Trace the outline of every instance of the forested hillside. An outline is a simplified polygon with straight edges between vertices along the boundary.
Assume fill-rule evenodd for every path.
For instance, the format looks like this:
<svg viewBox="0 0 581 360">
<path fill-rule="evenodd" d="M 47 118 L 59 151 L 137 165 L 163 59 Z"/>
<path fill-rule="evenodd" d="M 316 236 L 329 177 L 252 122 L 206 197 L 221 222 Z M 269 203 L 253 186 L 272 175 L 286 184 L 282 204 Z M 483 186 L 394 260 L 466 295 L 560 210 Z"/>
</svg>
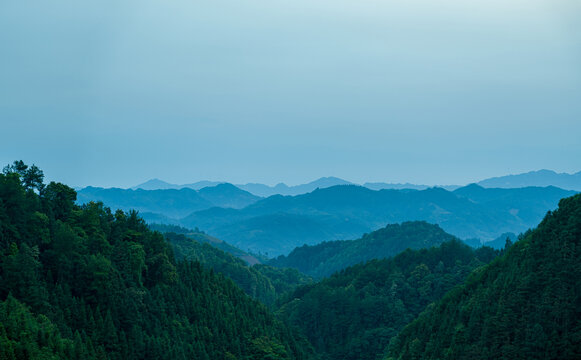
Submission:
<svg viewBox="0 0 581 360">
<path fill-rule="evenodd" d="M 155 223 L 151 223 L 147 225 L 151 230 L 158 231 L 162 233 L 172 233 L 185 235 L 186 237 L 199 243 L 206 243 L 212 246 L 230 254 L 247 262 L 248 264 L 252 265 L 262 262 L 259 258 L 232 245 L 222 240 L 205 233 L 197 228 L 193 229 L 189 229 L 176 225 L 172 225 Z"/>
<path fill-rule="evenodd" d="M 306 245 L 296 248 L 287 256 L 281 256 L 268 262 L 268 264 L 279 267 L 286 267 L 295 268 L 304 273 L 319 278 L 324 277 L 352 265 L 374 259 L 380 259 L 393 256 L 409 248 L 414 249 L 433 247 L 456 238 L 442 230 L 439 226 L 420 221 L 406 222 L 400 224 L 389 224 L 383 228 L 364 235 L 360 239 L 349 241 L 333 241 L 311 246 Z"/>
<path fill-rule="evenodd" d="M 43 173 L 37 168 L 16 162 L 0 175 L 0 359 L 301 359 L 310 357 L 312 353 L 308 344 L 273 317 L 266 307 L 251 299 L 230 280 L 203 267 L 199 262 L 176 261 L 171 247 L 160 233 L 150 231 L 136 212 L 111 211 L 100 203 L 91 202 L 82 206 L 75 205 L 76 191 L 61 183 L 43 184 Z"/>
<path fill-rule="evenodd" d="M 298 286 L 311 283 L 312 279 L 294 269 L 287 268 L 281 269 L 265 265 L 259 265 L 249 266 L 246 262 L 207 243 L 201 243 L 188 237 L 184 234 L 166 233 L 166 237 L 174 249 L 178 259 L 195 260 L 232 280 L 249 295 L 269 306 L 273 305 L 279 296 L 294 289 Z"/>
<path fill-rule="evenodd" d="M 535 230 L 526 234 L 523 239 L 515 243 L 506 254 L 483 269 L 472 274 L 464 285 L 452 291 L 404 329 L 390 347 L 388 359 L 581 359 L 581 194 L 560 201 L 558 210 L 548 214 Z"/>
<path fill-rule="evenodd" d="M 300 287 L 290 295 L 279 311 L 281 317 L 302 330 L 324 359 L 374 359 L 381 358 L 391 338 L 408 323 L 412 320 L 430 303 L 439 299 L 454 286 L 461 283 L 472 270 L 489 262 L 497 255 L 497 251 L 486 247 L 474 250 L 457 240 L 451 240 L 438 247 L 418 250 L 407 250 L 391 259 L 375 260 L 348 268 L 314 285 Z"/>
</svg>

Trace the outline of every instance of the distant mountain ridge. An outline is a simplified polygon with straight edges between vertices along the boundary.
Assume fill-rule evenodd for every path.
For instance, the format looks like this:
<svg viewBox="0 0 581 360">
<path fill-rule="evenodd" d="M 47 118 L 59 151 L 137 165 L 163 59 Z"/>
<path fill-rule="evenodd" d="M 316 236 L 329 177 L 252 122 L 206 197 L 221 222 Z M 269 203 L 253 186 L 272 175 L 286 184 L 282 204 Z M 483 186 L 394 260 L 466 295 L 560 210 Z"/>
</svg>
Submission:
<svg viewBox="0 0 581 360">
<path fill-rule="evenodd" d="M 581 191 L 581 171 L 573 174 L 560 173 L 550 170 L 543 169 L 519 174 L 488 178 L 475 183 L 486 188 L 515 188 L 535 186 L 540 187 L 553 186 L 568 190 Z M 311 192 L 318 188 L 325 188 L 340 185 L 360 185 L 337 177 L 323 177 L 308 183 L 291 186 L 282 183 L 272 186 L 259 183 L 233 184 L 235 186 L 259 197 L 268 197 L 274 195 L 293 196 Z M 155 178 L 130 188 L 134 190 L 138 189 L 149 190 L 190 188 L 195 190 L 199 190 L 205 187 L 213 187 L 227 182 L 205 180 L 183 185 L 172 184 Z M 424 190 L 434 186 L 433 185 L 406 183 L 366 182 L 361 185 L 372 190 L 393 189 L 405 189 Z M 436 185 L 447 190 L 452 191 L 463 186 L 453 185 Z"/>
<path fill-rule="evenodd" d="M 323 177 L 306 184 L 302 184 L 294 186 L 289 186 L 283 183 L 280 183 L 274 186 L 269 186 L 264 184 L 256 183 L 239 184 L 233 185 L 256 196 L 265 197 L 276 195 L 292 196 L 311 192 L 318 188 L 325 188 L 338 185 L 349 185 L 354 183 L 335 177 Z M 230 184 L 226 182 L 212 181 L 201 181 L 189 184 L 180 185 L 168 183 L 156 178 L 135 186 L 130 189 L 134 190 L 141 189 L 145 190 L 178 189 L 189 188 L 195 190 L 200 190 L 206 187 L 215 187 L 222 184 Z"/>
<path fill-rule="evenodd" d="M 88 188 L 78 191 L 78 203 L 101 201 L 113 209 L 136 209 L 149 222 L 172 224 L 193 228 L 197 227 L 246 251 L 272 256 L 290 253 L 295 247 L 306 244 L 313 245 L 325 241 L 360 238 L 361 234 L 370 232 L 391 223 L 420 220 L 438 224 L 446 231 L 462 239 L 478 238 L 482 243 L 495 239 L 501 234 L 511 232 L 517 234 L 530 228 L 539 222 L 547 211 L 554 209 L 561 198 L 573 195 L 575 192 L 552 187 L 531 187 L 514 189 L 486 188 L 473 184 L 451 191 L 440 188 L 391 190 L 392 189 L 374 190 L 354 185 L 342 185 L 316 189 L 310 193 L 293 196 L 274 195 L 264 199 L 255 196 L 230 184 L 221 184 L 196 191 L 191 189 L 137 190 Z"/>
<path fill-rule="evenodd" d="M 551 170 L 542 169 L 544 170 L 534 171 L 513 175 L 489 178 L 478 182 L 479 185 L 484 187 L 505 188 L 516 188 L 532 186 L 555 186 L 563 189 L 581 191 L 581 171 L 573 174 L 563 173 L 557 173 Z"/>
<path fill-rule="evenodd" d="M 554 209 L 561 198 L 572 195 L 576 192 L 551 187 L 545 188 L 505 189 L 486 189 L 476 185 L 458 189 L 452 192 L 439 188 L 432 188 L 424 190 L 371 190 L 360 186 L 348 185 L 320 189 L 295 197 L 275 195 L 259 201 L 243 209 L 227 209 L 215 208 L 197 211 L 179 221 L 183 226 L 200 228 L 240 248 L 254 252 L 268 252 L 269 257 L 287 253 L 304 244 L 312 245 L 325 241 L 359 238 L 361 234 L 378 229 L 389 223 L 420 220 L 438 224 L 447 232 L 461 238 L 478 238 L 485 241 L 496 239 L 500 234 L 508 232 L 519 233 L 525 231 L 539 222 L 548 210 Z"/>
<path fill-rule="evenodd" d="M 260 197 L 251 194 L 230 184 L 219 184 L 215 186 L 202 188 L 198 191 L 188 188 L 175 189 L 171 188 L 154 190 L 110 188 L 106 189 L 102 188 L 88 187 L 78 190 L 77 195 L 77 202 L 81 204 L 91 201 L 101 201 L 111 208 L 127 210 L 133 209 L 138 210 L 149 222 L 171 223 L 173 219 L 184 217 L 195 211 L 207 209 L 212 207 L 231 208 L 243 208 L 261 199 Z"/>
</svg>

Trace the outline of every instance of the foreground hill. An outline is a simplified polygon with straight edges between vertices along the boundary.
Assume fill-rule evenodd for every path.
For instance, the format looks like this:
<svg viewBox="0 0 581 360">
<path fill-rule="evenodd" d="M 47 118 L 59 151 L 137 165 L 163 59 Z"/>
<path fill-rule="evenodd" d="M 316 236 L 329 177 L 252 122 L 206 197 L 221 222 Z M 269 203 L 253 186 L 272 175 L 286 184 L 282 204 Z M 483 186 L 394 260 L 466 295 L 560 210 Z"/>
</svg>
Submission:
<svg viewBox="0 0 581 360">
<path fill-rule="evenodd" d="M 273 196 L 259 201 L 243 209 L 223 209 L 215 208 L 195 212 L 179 221 L 186 227 L 198 227 L 244 250 L 255 252 L 268 252 L 271 257 L 288 253 L 297 246 L 316 244 L 325 241 L 358 238 L 361 234 L 375 230 L 388 224 L 414 220 L 421 220 L 438 224 L 447 232 L 461 238 L 478 238 L 485 241 L 492 240 L 507 232 L 520 233 L 536 225 L 548 210 L 554 209 L 561 198 L 572 195 L 576 192 L 554 188 L 502 189 L 487 189 L 474 185 L 451 192 L 440 188 L 432 188 L 424 190 L 384 190 L 376 191 L 358 186 L 338 186 L 317 190 L 300 196 Z"/>
<path fill-rule="evenodd" d="M 287 256 L 280 256 L 267 263 L 274 266 L 295 268 L 304 273 L 316 277 L 323 277 L 328 276 L 335 272 L 353 265 L 373 259 L 379 259 L 391 257 L 409 248 L 413 249 L 426 248 L 439 245 L 444 242 L 455 239 L 455 237 L 445 232 L 437 225 L 417 221 L 415 222 L 405 222 L 401 224 L 393 224 L 365 235 L 358 240 L 346 241 L 336 241 L 326 242 L 312 246 L 305 245 L 295 249 Z"/>
<path fill-rule="evenodd" d="M 6 359 L 301 359 L 310 357 L 309 345 L 280 322 L 262 305 L 249 297 L 230 280 L 207 269 L 198 262 L 175 260 L 170 245 L 159 232 L 151 232 L 135 212 L 111 211 L 100 203 L 75 204 L 76 192 L 68 186 L 53 182 L 45 186 L 42 182 L 42 171 L 16 163 L 0 175 L 0 358 Z"/>
<path fill-rule="evenodd" d="M 581 194 L 560 201 L 558 210 L 547 215 L 536 229 L 514 244 L 506 254 L 485 268 L 471 275 L 463 286 L 453 290 L 403 330 L 390 347 L 388 359 L 581 359 Z"/>
<path fill-rule="evenodd" d="M 209 269 L 213 269 L 215 273 L 219 273 L 232 280 L 250 296 L 271 307 L 281 295 L 293 290 L 298 286 L 311 283 L 312 279 L 294 269 L 282 269 L 260 264 L 251 266 L 245 261 L 215 247 L 209 243 L 200 242 L 187 235 L 169 232 L 164 234 L 174 249 L 177 258 L 197 261 Z"/>
<path fill-rule="evenodd" d="M 431 249 L 408 250 L 390 259 L 375 260 L 348 268 L 314 285 L 300 287 L 283 302 L 278 314 L 289 323 L 301 329 L 324 359 L 375 359 L 382 356 L 390 340 L 408 323 L 413 319 L 430 303 L 439 299 L 456 285 L 462 283 L 472 270 L 491 261 L 498 253 L 490 248 L 482 248 L 474 250 L 457 240 L 451 240 Z"/>
</svg>

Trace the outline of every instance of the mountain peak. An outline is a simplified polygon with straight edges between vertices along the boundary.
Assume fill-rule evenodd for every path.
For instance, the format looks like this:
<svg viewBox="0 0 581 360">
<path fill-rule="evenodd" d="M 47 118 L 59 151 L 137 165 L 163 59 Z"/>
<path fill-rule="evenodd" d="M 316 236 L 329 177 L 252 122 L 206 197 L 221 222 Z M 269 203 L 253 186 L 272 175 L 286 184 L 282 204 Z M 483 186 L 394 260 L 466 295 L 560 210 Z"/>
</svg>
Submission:
<svg viewBox="0 0 581 360">
<path fill-rule="evenodd" d="M 141 184 L 135 186 L 130 189 L 134 190 L 139 189 L 148 190 L 169 189 L 176 189 L 180 188 L 180 186 L 166 182 L 157 178 L 153 178 Z"/>
</svg>

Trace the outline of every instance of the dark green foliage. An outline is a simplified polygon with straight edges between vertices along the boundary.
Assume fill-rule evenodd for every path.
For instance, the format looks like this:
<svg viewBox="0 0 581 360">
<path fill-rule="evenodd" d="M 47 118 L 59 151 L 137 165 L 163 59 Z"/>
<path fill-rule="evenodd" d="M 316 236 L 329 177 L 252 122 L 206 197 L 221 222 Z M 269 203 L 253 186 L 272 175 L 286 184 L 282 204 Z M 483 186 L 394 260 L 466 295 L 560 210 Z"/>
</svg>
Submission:
<svg viewBox="0 0 581 360">
<path fill-rule="evenodd" d="M 558 210 L 548 214 L 535 231 L 528 232 L 502 256 L 485 268 L 480 269 L 470 276 L 464 285 L 453 290 L 416 320 L 405 328 L 389 347 L 389 358 L 402 359 L 580 359 L 581 353 L 581 194 L 560 201 Z"/>
<path fill-rule="evenodd" d="M 249 266 L 246 262 L 208 244 L 199 242 L 183 234 L 165 233 L 166 237 L 174 247 L 177 257 L 197 261 L 232 280 L 249 295 L 271 307 L 281 294 L 292 290 L 298 286 L 312 282 L 311 278 L 302 274 L 293 269 L 280 269 L 262 265 Z"/>
<path fill-rule="evenodd" d="M 74 340 L 62 338 L 58 329 L 45 315 L 34 316 L 27 307 L 10 295 L 4 301 L 0 301 L 0 359 L 5 360 L 28 359 L 72 359 L 95 358 L 95 351 L 87 340 L 85 344 L 77 331 Z"/>
<path fill-rule="evenodd" d="M 419 221 L 405 222 L 401 224 L 392 224 L 368 234 L 364 234 L 362 238 L 352 241 L 338 241 L 326 242 L 312 246 L 305 245 L 294 250 L 287 256 L 281 256 L 270 261 L 269 264 L 274 266 L 295 268 L 304 273 L 316 277 L 324 277 L 352 265 L 374 259 L 380 259 L 393 256 L 408 248 L 416 249 L 434 246 L 456 238 L 445 232 L 438 226 Z"/>
<path fill-rule="evenodd" d="M 245 261 L 251 265 L 259 263 L 261 262 L 253 255 L 231 245 L 226 242 L 205 233 L 197 228 L 193 230 L 187 229 L 177 225 L 173 225 L 154 223 L 148 225 L 150 229 L 164 233 L 184 234 L 186 237 L 199 243 L 206 243 Z M 187 249 L 181 250 L 177 249 L 180 253 L 184 254 L 188 253 Z M 187 245 L 190 242 L 183 242 Z"/>
<path fill-rule="evenodd" d="M 311 353 L 307 342 L 294 334 L 272 316 L 266 307 L 251 299 L 230 280 L 204 267 L 198 262 L 175 260 L 172 248 L 160 232 L 151 232 L 135 211 L 113 213 L 102 204 L 91 202 L 81 206 L 75 205 L 76 191 L 56 182 L 45 186 L 24 183 L 24 176 L 8 167 L 0 180 L 0 359 L 188 359 L 255 358 L 259 353 L 274 359 L 296 359 L 309 357 Z"/>
<path fill-rule="evenodd" d="M 439 299 L 454 286 L 461 283 L 472 270 L 490 261 L 496 256 L 497 252 L 489 248 L 474 250 L 457 240 L 451 240 L 438 247 L 418 250 L 407 250 L 391 259 L 375 260 L 348 268 L 314 285 L 300 287 L 288 297 L 279 310 L 280 316 L 293 325 L 302 329 L 317 351 L 323 354 L 325 359 L 372 359 L 381 358 L 384 350 L 393 336 L 420 313 L 428 304 Z"/>
</svg>

